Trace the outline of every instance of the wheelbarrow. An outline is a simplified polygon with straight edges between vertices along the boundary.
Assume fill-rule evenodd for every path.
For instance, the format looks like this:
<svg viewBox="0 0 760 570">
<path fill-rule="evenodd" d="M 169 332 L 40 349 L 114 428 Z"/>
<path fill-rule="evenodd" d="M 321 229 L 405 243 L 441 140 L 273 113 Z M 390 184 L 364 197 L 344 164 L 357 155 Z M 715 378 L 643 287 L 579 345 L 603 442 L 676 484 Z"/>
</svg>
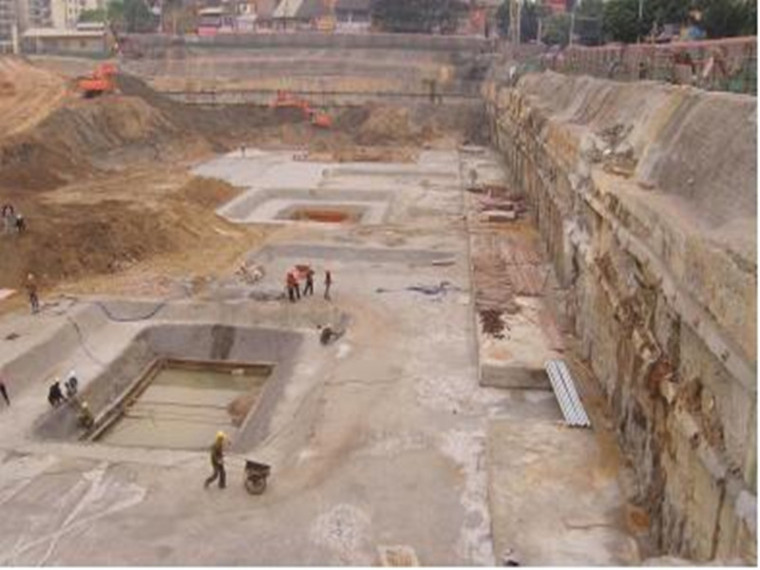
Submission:
<svg viewBox="0 0 760 570">
<path fill-rule="evenodd" d="M 245 476 L 244 481 L 244 485 L 247 491 L 253 495 L 260 495 L 265 491 L 268 477 L 270 473 L 271 466 L 246 459 L 244 471 Z"/>
</svg>

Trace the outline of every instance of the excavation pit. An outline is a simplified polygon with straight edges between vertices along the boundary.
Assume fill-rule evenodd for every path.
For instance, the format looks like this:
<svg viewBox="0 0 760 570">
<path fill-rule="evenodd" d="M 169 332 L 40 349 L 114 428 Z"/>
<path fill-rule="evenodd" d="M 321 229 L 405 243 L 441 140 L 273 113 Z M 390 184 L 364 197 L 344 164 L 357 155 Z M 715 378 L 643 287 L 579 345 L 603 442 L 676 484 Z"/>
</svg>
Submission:
<svg viewBox="0 0 760 570">
<path fill-rule="evenodd" d="M 111 445 L 193 450 L 206 448 L 216 432 L 235 430 L 256 407 L 264 387 L 274 367 L 268 364 L 258 364 L 169 359 L 161 359 L 153 362 L 136 383 L 132 391 L 103 418 L 96 429 L 88 438 Z"/>
<path fill-rule="evenodd" d="M 295 222 L 338 223 L 353 223 L 365 225 L 382 224 L 385 220 L 394 195 L 390 192 L 378 190 L 356 190 L 312 189 L 251 189 L 219 208 L 218 213 L 236 223 L 291 223 Z"/>
<path fill-rule="evenodd" d="M 323 223 L 340 224 L 351 224 L 360 223 L 365 213 L 365 209 L 358 207 L 332 207 L 328 208 L 316 207 L 296 207 L 284 210 L 278 215 L 278 219 L 286 219 L 294 221 Z"/>
<path fill-rule="evenodd" d="M 95 420 L 95 428 L 85 431 L 78 423 L 76 402 L 68 402 L 41 415 L 34 424 L 35 436 L 45 440 L 94 442 L 113 447 L 138 447 L 191 450 L 207 448 L 218 430 L 225 431 L 240 449 L 250 448 L 266 437 L 273 412 L 294 372 L 294 357 L 301 345 L 302 335 L 296 332 L 269 328 L 251 328 L 208 323 L 198 324 L 166 324 L 162 323 L 142 330 L 129 340 L 122 351 L 106 363 L 100 373 L 89 381 L 84 377 L 77 399 L 87 402 Z M 116 312 L 116 303 L 110 306 Z"/>
</svg>

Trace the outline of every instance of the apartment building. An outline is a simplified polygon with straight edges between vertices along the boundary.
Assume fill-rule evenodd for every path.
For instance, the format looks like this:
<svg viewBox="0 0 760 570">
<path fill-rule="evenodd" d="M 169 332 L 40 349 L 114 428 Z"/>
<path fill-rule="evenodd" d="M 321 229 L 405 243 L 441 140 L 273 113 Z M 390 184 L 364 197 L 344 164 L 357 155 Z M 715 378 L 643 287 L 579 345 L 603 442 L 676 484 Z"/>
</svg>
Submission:
<svg viewBox="0 0 760 570">
<path fill-rule="evenodd" d="M 104 7 L 105 0 L 51 0 L 52 27 L 59 29 L 76 29 L 77 23 L 82 12 L 86 10 L 92 10 Z"/>
<path fill-rule="evenodd" d="M 14 50 L 14 41 L 18 32 L 17 27 L 17 13 L 16 0 L 0 0 L 0 53 L 12 53 Z"/>
</svg>

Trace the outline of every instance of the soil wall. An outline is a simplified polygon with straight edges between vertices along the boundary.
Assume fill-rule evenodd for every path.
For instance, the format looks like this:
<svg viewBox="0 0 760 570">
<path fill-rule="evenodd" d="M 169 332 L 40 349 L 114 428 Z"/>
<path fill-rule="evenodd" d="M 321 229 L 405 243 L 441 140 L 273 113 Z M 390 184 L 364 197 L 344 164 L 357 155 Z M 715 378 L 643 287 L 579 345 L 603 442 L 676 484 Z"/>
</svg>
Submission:
<svg viewBox="0 0 760 570">
<path fill-rule="evenodd" d="M 703 561 L 714 559 L 756 561 L 756 341 L 756 187 L 756 99 L 748 97 L 708 93 L 647 82 L 629 84 L 544 73 L 525 75 L 513 87 L 488 83 L 484 88 L 493 144 L 502 152 L 514 188 L 525 193 L 563 286 L 568 290 L 566 311 L 580 340 L 583 355 L 598 378 L 613 411 L 621 441 L 637 474 L 638 500 L 650 515 L 652 536 L 662 551 Z"/>
</svg>

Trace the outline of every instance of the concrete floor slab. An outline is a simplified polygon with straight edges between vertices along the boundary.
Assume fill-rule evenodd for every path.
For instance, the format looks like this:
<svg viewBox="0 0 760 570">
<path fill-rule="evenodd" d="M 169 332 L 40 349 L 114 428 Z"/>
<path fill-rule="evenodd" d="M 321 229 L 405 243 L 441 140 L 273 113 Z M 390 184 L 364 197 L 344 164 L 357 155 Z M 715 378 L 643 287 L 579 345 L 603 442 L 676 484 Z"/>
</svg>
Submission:
<svg viewBox="0 0 760 570">
<path fill-rule="evenodd" d="M 511 551 L 523 566 L 582 566 L 635 564 L 638 560 L 636 543 L 626 532 L 623 513 L 624 500 L 617 478 L 617 467 L 591 430 L 569 428 L 557 422 L 494 420 L 489 423 L 488 454 L 489 501 L 491 510 L 494 546 L 497 557 Z"/>
<path fill-rule="evenodd" d="M 0 409 L 3 460 L 0 464 L 0 563 L 76 565 L 277 565 L 376 564 L 380 545 L 408 545 L 426 565 L 492 565 L 498 561 L 504 508 L 525 518 L 527 553 L 541 540 L 544 493 L 531 499 L 527 482 L 520 483 L 524 502 L 510 502 L 514 488 L 490 487 L 508 497 L 497 504 L 489 498 L 489 473 L 502 485 L 504 468 L 520 473 L 537 455 L 520 433 L 524 425 L 556 419 L 559 413 L 553 394 L 547 391 L 486 388 L 479 384 L 479 348 L 461 172 L 466 161 L 455 152 L 423 152 L 415 164 L 332 164 L 295 161 L 292 153 L 247 150 L 245 159 L 231 154 L 200 166 L 196 171 L 257 191 L 312 189 L 328 192 L 361 189 L 394 193 L 384 225 L 328 228 L 296 224 L 280 228 L 250 260 L 263 265 L 264 277 L 254 285 L 230 278 L 210 285 L 201 297 L 169 301 L 102 300 L 111 316 L 90 299 L 33 318 L 14 316 L 0 323 L 0 329 L 24 333 L 14 344 L 0 341 L 0 368 L 14 372 L 13 407 Z M 44 399 L 51 370 L 77 368 L 84 389 L 107 371 L 119 369 L 121 379 L 132 378 L 137 361 L 157 354 L 200 359 L 212 358 L 273 363 L 275 367 L 262 393 L 258 413 L 235 434 L 227 460 L 229 488 L 203 490 L 202 481 L 210 474 L 208 452 L 40 440 L 31 423 L 52 416 Z M 294 304 L 281 300 L 256 300 L 256 292 L 282 291 L 284 272 L 301 262 L 313 263 L 318 275 L 316 296 Z M 243 464 L 247 456 L 273 465 L 267 493 L 253 498 L 242 487 Z M 580 544 L 598 560 L 624 561 L 617 551 L 618 533 L 579 532 Z M 346 333 L 332 345 L 321 346 L 317 325 L 346 323 Z M 561 503 L 569 514 L 589 508 L 586 491 L 564 496 Z M 512 440 L 498 433 L 492 447 L 489 419 L 517 422 Z M 566 444 L 585 465 L 594 465 L 595 448 L 571 441 Z M 603 494 L 602 505 L 612 508 L 621 497 L 605 478 L 594 489 Z M 573 545 L 561 541 L 552 560 L 579 560 Z M 321 299 L 323 269 L 333 270 L 332 302 Z M 540 322 L 525 321 L 520 331 L 544 342 Z M 536 430 L 547 448 L 565 443 L 561 436 Z M 123 437 L 143 436 L 145 425 L 124 423 Z M 207 439 L 196 422 L 185 429 L 188 437 Z"/>
</svg>

